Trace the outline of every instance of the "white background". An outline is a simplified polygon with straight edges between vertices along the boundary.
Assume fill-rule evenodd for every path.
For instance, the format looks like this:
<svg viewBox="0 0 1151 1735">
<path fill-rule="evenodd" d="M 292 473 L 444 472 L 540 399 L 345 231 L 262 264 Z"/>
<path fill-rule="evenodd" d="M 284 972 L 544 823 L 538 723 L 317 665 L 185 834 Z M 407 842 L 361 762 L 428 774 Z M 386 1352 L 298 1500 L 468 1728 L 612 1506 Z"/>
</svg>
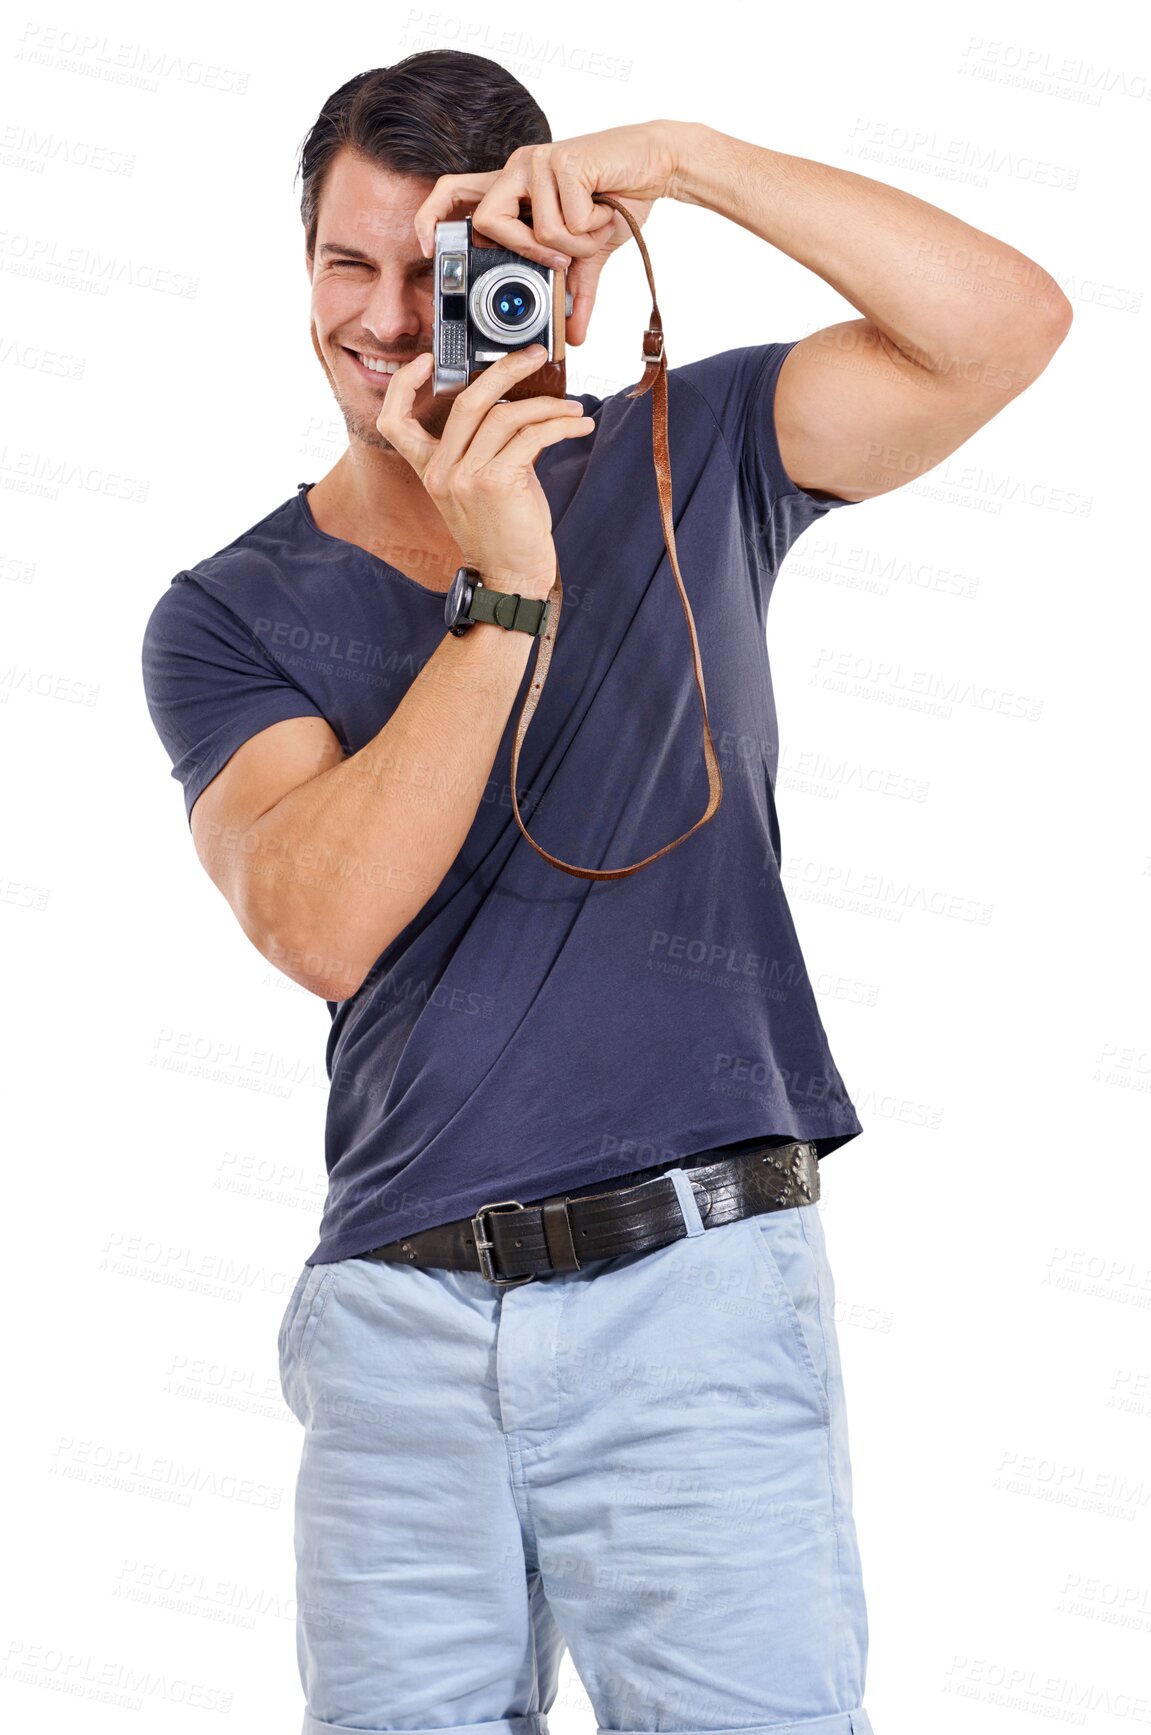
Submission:
<svg viewBox="0 0 1151 1735">
<path fill-rule="evenodd" d="M 311 348 L 294 158 L 324 98 L 355 72 L 427 47 L 464 47 L 497 58 L 531 87 L 557 137 L 669 115 L 870 175 L 936 203 L 1041 262 L 1071 297 L 1075 324 L 1045 375 L 933 476 L 827 519 L 799 542 L 778 583 L 768 624 L 782 736 L 779 799 L 787 889 L 836 1059 L 866 1130 L 822 1166 L 871 1630 L 867 1701 L 877 1735 L 1000 1735 L 1046 1717 L 1104 1735 L 1151 1719 L 1151 1270 L 1146 1159 L 1151 1056 L 1144 941 L 1151 868 L 1145 789 L 1147 262 L 1143 209 L 1151 52 L 1111 6 L 745 8 L 724 0 L 682 12 L 598 3 L 529 23 L 529 9 L 376 7 L 207 4 L 166 15 L 141 6 L 16 8 L 0 37 L 4 85 L 0 717 L 5 733 L 0 925 L 5 959 L 6 1402 L 0 1706 L 20 1730 L 297 1730 L 290 1506 L 301 1435 L 276 1381 L 275 1329 L 322 1209 L 327 1010 L 254 951 L 195 858 L 176 782 L 145 709 L 138 658 L 146 615 L 174 573 L 223 545 L 338 457 L 344 431 Z M 673 365 L 737 344 L 795 338 L 854 311 L 816 276 L 712 212 L 663 202 L 645 225 Z M 608 266 L 587 345 L 569 352 L 569 391 L 607 393 L 633 381 L 648 288 L 634 247 Z M 596 1724 L 569 1659 L 551 1727 L 565 1735 Z M 877 793 L 887 779 L 921 785 L 922 801 Z M 938 913 L 952 903 L 983 907 L 983 923 Z"/>
</svg>

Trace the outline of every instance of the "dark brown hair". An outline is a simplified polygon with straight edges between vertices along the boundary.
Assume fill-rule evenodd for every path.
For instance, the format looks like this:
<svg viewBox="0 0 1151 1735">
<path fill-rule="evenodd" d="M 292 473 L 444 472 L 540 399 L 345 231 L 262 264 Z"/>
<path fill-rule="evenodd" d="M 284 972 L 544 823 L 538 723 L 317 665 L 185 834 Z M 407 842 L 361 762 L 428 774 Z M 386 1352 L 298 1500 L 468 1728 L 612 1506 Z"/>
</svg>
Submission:
<svg viewBox="0 0 1151 1735">
<path fill-rule="evenodd" d="M 455 50 L 434 50 L 415 53 L 392 65 L 357 74 L 329 97 L 301 145 L 297 174 L 302 177 L 301 211 L 309 259 L 315 254 L 320 199 L 329 165 L 340 150 L 348 146 L 384 170 L 424 177 L 500 169 L 518 145 L 552 142 L 548 120 L 525 86 L 503 67 L 488 58 Z"/>
</svg>

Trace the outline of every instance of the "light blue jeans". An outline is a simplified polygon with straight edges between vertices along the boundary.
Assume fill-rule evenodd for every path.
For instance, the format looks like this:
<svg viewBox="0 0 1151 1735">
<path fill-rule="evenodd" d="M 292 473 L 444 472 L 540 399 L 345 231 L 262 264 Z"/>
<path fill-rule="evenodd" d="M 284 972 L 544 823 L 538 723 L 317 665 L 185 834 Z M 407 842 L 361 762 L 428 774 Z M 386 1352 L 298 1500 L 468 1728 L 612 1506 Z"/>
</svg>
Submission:
<svg viewBox="0 0 1151 1735">
<path fill-rule="evenodd" d="M 834 1319 L 834 1288 L 815 1202 L 704 1229 L 686 1170 L 670 1169 L 687 1233 L 673 1244 L 498 1290 L 476 1271 L 421 1270 L 358 1257 L 302 1269 L 282 1319 L 278 1355 L 285 1401 L 305 1430 L 295 1498 L 297 1650 L 306 1708 L 301 1735 L 338 1731 L 467 1731 L 467 1735 L 545 1735 L 566 1648 L 603 1731 L 739 1732 L 751 1735 L 873 1735 L 863 1703 L 868 1629 L 855 1527 L 844 1393 Z"/>
</svg>

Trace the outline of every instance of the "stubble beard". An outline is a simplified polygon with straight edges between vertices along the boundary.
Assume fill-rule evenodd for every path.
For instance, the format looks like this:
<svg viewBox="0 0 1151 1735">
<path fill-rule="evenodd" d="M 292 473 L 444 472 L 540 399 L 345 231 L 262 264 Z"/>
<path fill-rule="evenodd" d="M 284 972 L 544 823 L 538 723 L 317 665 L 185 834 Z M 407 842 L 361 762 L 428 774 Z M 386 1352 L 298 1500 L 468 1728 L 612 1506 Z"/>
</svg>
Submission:
<svg viewBox="0 0 1151 1735">
<path fill-rule="evenodd" d="M 349 439 L 378 450 L 392 452 L 398 450 L 379 430 L 374 416 L 370 418 L 338 390 L 334 387 L 337 404 L 343 417 Z M 452 406 L 453 398 L 432 398 L 427 407 L 415 417 L 421 427 L 434 438 L 440 438 Z"/>
</svg>

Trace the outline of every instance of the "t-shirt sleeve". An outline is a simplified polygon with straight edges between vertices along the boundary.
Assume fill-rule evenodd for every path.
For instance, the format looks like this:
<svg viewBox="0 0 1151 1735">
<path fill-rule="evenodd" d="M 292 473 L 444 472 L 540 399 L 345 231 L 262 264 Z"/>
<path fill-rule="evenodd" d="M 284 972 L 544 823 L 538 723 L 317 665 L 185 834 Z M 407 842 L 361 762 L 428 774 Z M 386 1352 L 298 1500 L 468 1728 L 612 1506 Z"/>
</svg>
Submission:
<svg viewBox="0 0 1151 1735">
<path fill-rule="evenodd" d="M 142 670 L 145 695 L 152 721 L 172 762 L 172 776 L 182 782 L 189 825 L 195 800 L 245 741 L 273 723 L 291 718 L 323 715 L 319 708 L 276 662 L 236 614 L 185 574 L 179 574 L 155 604 L 145 628 L 142 646 Z"/>
<path fill-rule="evenodd" d="M 834 508 L 858 504 L 831 494 L 807 490 L 794 483 L 782 465 L 775 425 L 775 395 L 780 367 L 797 340 L 730 349 L 674 370 L 692 385 L 710 407 L 739 479 L 741 513 L 745 531 L 759 559 L 774 573 L 789 548 L 804 530 Z"/>
</svg>

